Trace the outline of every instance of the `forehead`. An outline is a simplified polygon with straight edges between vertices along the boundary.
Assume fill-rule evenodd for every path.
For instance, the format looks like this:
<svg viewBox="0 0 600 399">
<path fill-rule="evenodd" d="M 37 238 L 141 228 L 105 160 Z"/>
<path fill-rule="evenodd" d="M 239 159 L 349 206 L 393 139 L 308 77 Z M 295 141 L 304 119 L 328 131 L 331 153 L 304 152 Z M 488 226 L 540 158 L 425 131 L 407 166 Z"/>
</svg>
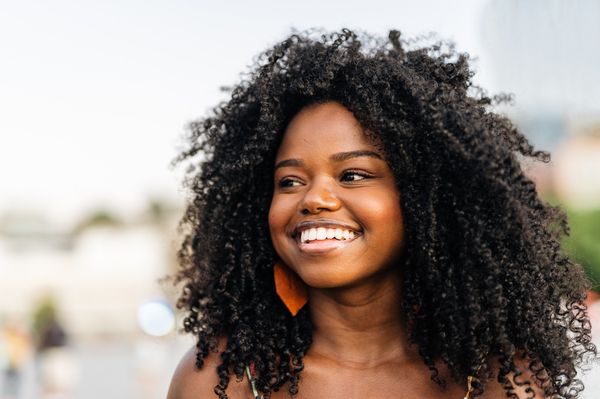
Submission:
<svg viewBox="0 0 600 399">
<path fill-rule="evenodd" d="M 330 153 L 349 151 L 360 149 L 369 149 L 374 150 L 375 148 L 368 140 L 360 123 L 348 109 L 336 102 L 327 102 L 327 103 L 311 105 L 302 109 L 290 122 L 286 130 L 277 154 L 278 159 L 286 157 L 299 156 L 303 154 Z"/>
</svg>

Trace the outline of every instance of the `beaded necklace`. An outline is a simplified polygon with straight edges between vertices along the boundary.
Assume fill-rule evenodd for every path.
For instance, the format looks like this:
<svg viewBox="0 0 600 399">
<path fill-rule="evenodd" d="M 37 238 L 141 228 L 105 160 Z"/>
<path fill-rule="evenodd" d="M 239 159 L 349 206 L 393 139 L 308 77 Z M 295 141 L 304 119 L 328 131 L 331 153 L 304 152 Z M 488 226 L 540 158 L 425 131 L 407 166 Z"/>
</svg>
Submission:
<svg viewBox="0 0 600 399">
<path fill-rule="evenodd" d="M 254 365 L 255 364 L 251 363 L 250 364 L 245 366 L 245 369 L 250 386 L 254 399 L 262 399 L 262 398 L 259 394 L 256 387 L 254 375 Z M 465 398 L 468 399 L 470 398 Z"/>
</svg>

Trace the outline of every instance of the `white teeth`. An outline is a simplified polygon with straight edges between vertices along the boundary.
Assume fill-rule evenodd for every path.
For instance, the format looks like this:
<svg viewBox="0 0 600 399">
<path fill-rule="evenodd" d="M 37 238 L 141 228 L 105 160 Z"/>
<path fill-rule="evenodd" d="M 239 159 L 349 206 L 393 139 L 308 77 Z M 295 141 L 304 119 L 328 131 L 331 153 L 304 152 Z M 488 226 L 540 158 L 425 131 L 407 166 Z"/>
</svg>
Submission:
<svg viewBox="0 0 600 399">
<path fill-rule="evenodd" d="M 319 240 L 323 240 L 326 239 L 326 234 L 327 236 L 326 229 L 326 228 L 319 227 L 318 229 L 317 227 L 317 237 L 315 237 Z"/>
<path fill-rule="evenodd" d="M 318 240 L 334 239 L 341 240 L 349 240 L 355 238 L 355 233 L 352 231 L 339 228 L 329 228 L 320 227 L 316 228 L 310 228 L 305 230 L 300 233 L 300 241 L 304 243 L 311 241 Z"/>
</svg>

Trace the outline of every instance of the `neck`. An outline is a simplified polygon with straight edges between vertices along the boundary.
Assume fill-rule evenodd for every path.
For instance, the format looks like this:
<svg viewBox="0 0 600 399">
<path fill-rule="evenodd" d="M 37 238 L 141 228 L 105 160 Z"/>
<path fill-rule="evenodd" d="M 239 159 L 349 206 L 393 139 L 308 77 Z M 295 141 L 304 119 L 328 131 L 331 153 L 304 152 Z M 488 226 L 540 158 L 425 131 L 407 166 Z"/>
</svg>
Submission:
<svg viewBox="0 0 600 399">
<path fill-rule="evenodd" d="M 390 273 L 376 281 L 349 288 L 321 289 L 310 288 L 310 299 L 309 303 L 313 322 L 313 340 L 308 355 L 325 358 L 354 367 L 371 368 L 390 361 L 398 362 L 411 361 L 418 357 L 416 346 L 409 345 L 404 324 L 401 315 L 401 278 L 399 273 Z"/>
</svg>

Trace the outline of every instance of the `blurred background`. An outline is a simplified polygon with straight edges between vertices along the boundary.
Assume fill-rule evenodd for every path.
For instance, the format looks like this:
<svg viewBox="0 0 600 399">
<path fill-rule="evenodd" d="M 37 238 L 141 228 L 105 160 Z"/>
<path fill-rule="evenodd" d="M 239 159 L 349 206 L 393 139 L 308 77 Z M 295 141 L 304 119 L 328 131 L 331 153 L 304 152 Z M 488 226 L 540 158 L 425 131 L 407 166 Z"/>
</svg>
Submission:
<svg viewBox="0 0 600 399">
<path fill-rule="evenodd" d="M 405 38 L 435 32 L 472 56 L 476 82 L 492 95 L 501 92 L 514 94 L 513 105 L 498 109 L 512 118 L 539 149 L 552 151 L 552 163 L 525 165 L 544 197 L 568 210 L 572 232 L 563 245 L 587 270 L 593 281 L 600 281 L 600 25 L 600 1 L 518 0 L 325 1 L 163 1 L 109 0 L 100 2 L 67 0 L 43 1 L 3 1 L 0 13 L 0 398 L 164 398 L 175 365 L 194 340 L 178 333 L 181 317 L 173 308 L 177 292 L 165 278 L 176 269 L 177 225 L 187 195 L 181 187 L 182 171 L 168 167 L 181 146 L 186 123 L 203 115 L 226 96 L 219 87 L 233 85 L 258 53 L 288 35 L 292 28 L 322 27 L 331 30 L 347 27 L 385 35 L 388 29 L 400 29 Z M 588 387 L 584 398 L 600 397 L 600 372 L 593 366 L 584 377 Z M 593 326 L 600 312 L 595 291 L 588 296 Z"/>
</svg>

